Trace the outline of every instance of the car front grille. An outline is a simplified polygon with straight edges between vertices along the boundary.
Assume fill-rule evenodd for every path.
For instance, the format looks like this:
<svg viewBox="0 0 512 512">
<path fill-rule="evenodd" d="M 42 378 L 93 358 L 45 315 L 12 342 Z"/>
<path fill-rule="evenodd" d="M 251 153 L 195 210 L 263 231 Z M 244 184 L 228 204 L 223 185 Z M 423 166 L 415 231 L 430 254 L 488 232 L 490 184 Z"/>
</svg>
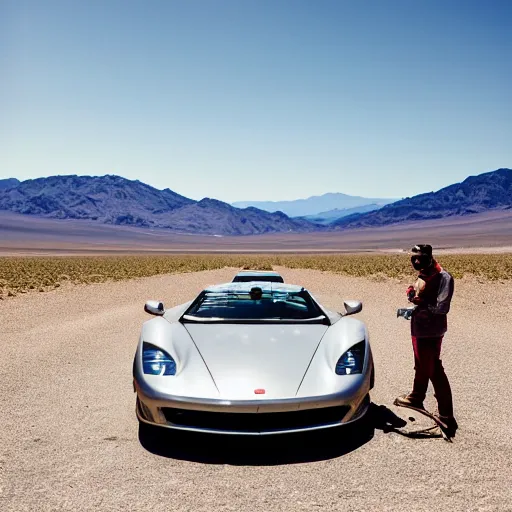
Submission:
<svg viewBox="0 0 512 512">
<path fill-rule="evenodd" d="M 304 429 L 317 426 L 340 423 L 350 409 L 350 406 L 336 406 L 298 411 L 262 413 L 241 413 L 198 411 L 173 408 L 161 408 L 168 423 L 178 426 L 221 431 L 231 431 L 252 433 L 299 429 Z"/>
</svg>

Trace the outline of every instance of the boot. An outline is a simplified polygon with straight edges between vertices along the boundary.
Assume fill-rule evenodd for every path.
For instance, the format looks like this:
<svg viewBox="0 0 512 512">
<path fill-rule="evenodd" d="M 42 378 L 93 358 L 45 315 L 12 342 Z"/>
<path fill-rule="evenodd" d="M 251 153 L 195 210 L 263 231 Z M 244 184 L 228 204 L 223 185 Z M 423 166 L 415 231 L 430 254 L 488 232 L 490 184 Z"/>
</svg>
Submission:
<svg viewBox="0 0 512 512">
<path fill-rule="evenodd" d="M 394 403 L 399 406 L 412 407 L 419 409 L 425 410 L 423 403 L 418 401 L 413 398 L 411 398 L 410 394 L 408 395 L 403 395 L 396 398 Z"/>
<path fill-rule="evenodd" d="M 453 416 L 449 417 L 436 414 L 434 416 L 447 426 L 446 431 L 447 435 L 450 437 L 454 437 L 456 432 L 458 428 L 458 426 L 457 422 Z"/>
</svg>

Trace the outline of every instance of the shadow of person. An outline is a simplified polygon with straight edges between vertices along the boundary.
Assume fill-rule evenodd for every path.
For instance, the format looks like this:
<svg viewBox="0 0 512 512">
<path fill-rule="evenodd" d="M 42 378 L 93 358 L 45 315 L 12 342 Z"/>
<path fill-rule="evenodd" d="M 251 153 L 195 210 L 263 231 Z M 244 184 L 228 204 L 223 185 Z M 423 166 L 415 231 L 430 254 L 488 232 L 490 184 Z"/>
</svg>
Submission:
<svg viewBox="0 0 512 512">
<path fill-rule="evenodd" d="M 375 429 L 381 430 L 386 433 L 406 426 L 407 422 L 397 415 L 384 405 L 377 405 L 372 402 L 367 413 L 367 420 L 370 421 Z"/>
<path fill-rule="evenodd" d="M 398 416 L 385 406 L 371 403 L 370 408 L 367 414 L 367 421 L 371 422 L 374 429 L 378 429 L 385 433 L 395 433 L 405 437 L 418 439 L 441 438 L 442 436 L 436 424 L 427 428 L 423 428 L 415 430 L 410 430 L 406 429 L 408 422 Z"/>
</svg>

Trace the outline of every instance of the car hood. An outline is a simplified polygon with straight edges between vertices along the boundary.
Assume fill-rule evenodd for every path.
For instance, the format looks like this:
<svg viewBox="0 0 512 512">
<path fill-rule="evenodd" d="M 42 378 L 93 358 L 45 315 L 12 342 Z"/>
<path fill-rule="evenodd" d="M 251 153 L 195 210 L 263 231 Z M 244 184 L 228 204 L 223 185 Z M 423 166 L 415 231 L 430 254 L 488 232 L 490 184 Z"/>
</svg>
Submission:
<svg viewBox="0 0 512 512">
<path fill-rule="evenodd" d="M 187 323 L 185 326 L 201 355 L 222 397 L 229 399 L 247 399 L 290 398 L 295 396 L 313 356 L 328 327 L 324 325 L 310 325 L 292 324 L 288 325 L 222 324 L 197 324 Z M 265 390 L 265 394 L 256 394 L 255 389 Z"/>
</svg>

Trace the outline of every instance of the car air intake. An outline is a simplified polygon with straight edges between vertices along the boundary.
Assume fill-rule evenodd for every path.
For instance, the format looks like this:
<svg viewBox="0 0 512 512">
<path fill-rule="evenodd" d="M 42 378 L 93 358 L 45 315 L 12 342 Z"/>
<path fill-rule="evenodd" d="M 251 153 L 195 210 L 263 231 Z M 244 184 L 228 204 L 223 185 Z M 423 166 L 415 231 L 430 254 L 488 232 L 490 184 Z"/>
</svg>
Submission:
<svg viewBox="0 0 512 512">
<path fill-rule="evenodd" d="M 270 413 L 238 413 L 197 411 L 173 408 L 161 408 L 168 423 L 178 426 L 212 430 L 242 432 L 251 433 L 298 429 L 340 423 L 351 408 L 348 406 L 338 406 L 298 411 Z"/>
</svg>

